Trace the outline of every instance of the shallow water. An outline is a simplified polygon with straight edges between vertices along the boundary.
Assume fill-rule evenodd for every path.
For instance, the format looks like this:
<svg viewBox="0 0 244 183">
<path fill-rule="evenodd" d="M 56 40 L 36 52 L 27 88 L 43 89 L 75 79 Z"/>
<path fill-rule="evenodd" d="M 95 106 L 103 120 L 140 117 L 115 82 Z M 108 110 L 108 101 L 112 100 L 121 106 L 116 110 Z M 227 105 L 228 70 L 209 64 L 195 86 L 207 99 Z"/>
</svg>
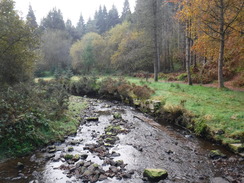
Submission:
<svg viewBox="0 0 244 183">
<path fill-rule="evenodd" d="M 123 183 L 141 183 L 145 182 L 142 178 L 142 173 L 145 168 L 162 168 L 167 170 L 169 175 L 165 182 L 177 182 L 181 183 L 188 182 L 196 182 L 203 183 L 211 182 L 214 177 L 221 177 L 241 182 L 244 176 L 242 172 L 244 167 L 243 163 L 243 159 L 233 154 L 218 146 L 197 138 L 180 128 L 172 126 L 161 121 L 160 124 L 155 122 L 152 118 L 139 112 L 131 107 L 116 103 L 94 99 L 87 99 L 91 106 L 86 111 L 84 116 L 99 116 L 99 122 L 93 121 L 87 122 L 79 127 L 76 135 L 67 137 L 64 143 L 55 143 L 57 151 L 54 153 L 49 153 L 44 149 L 34 153 L 33 155 L 21 158 L 13 159 L 0 163 L 0 183 L 27 183 L 37 181 L 47 183 L 56 183 L 83 182 L 78 176 L 68 176 L 68 170 L 63 170 L 59 167 L 68 163 L 61 156 L 68 152 L 68 147 L 73 147 L 74 151 L 68 153 L 71 154 L 88 154 L 86 161 L 90 161 L 99 165 L 106 171 L 109 169 L 109 165 L 104 165 L 104 159 L 101 159 L 97 154 L 83 149 L 88 144 L 96 144 L 100 135 L 104 134 L 104 128 L 111 124 L 113 120 L 113 113 L 118 112 L 122 114 L 123 122 L 124 127 L 131 131 L 126 134 L 118 134 L 119 140 L 113 146 L 109 148 L 109 153 L 116 152 L 121 156 L 109 158 L 115 160 L 123 160 L 127 166 L 125 167 L 127 171 L 133 170 L 134 172 L 131 179 L 124 179 L 118 180 L 115 178 L 109 178 L 99 182 L 104 183 L 114 183 L 118 182 Z M 211 149 L 219 149 L 229 157 L 226 159 L 214 160 L 208 159 L 208 154 Z M 17 166 L 18 161 L 24 164 L 23 170 L 19 170 Z M 80 143 L 74 145 L 70 143 L 76 141 Z"/>
</svg>

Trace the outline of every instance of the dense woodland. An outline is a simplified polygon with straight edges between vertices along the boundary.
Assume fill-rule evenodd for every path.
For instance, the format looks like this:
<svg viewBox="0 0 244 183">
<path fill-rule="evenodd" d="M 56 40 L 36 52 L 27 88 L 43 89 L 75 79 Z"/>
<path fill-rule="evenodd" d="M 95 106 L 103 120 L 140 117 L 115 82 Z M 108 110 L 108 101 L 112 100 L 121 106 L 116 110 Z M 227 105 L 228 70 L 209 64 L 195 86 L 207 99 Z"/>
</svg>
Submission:
<svg viewBox="0 0 244 183">
<path fill-rule="evenodd" d="M 124 1 L 123 11 L 119 13 L 115 6 L 108 10 L 105 6 L 99 6 L 94 16 L 85 22 L 82 13 L 76 26 L 69 19 L 65 22 L 61 11 L 55 8 L 44 17 L 39 25 L 36 20 L 34 12 L 30 4 L 27 18 L 21 18 L 15 9 L 13 0 L 1 0 L 0 5 L 0 69 L 1 99 L 0 125 L 1 129 L 0 139 L 11 133 L 20 133 L 11 127 L 6 130 L 6 126 L 14 126 L 15 122 L 24 119 L 29 119 L 28 128 L 32 129 L 33 121 L 43 129 L 47 128 L 47 120 L 58 119 L 67 105 L 67 93 L 62 92 L 61 85 L 56 83 L 29 83 L 25 85 L 28 81 L 33 81 L 34 77 L 54 76 L 58 78 L 65 77 L 69 78 L 74 75 L 100 74 L 102 75 L 109 74 L 139 76 L 145 77 L 150 76 L 156 81 L 170 73 L 179 73 L 177 77 L 185 80 L 191 85 L 195 83 L 210 83 L 217 80 L 220 88 L 224 88 L 224 81 L 237 78 L 235 84 L 240 87 L 244 86 L 243 21 L 244 13 L 243 8 L 244 2 L 239 0 L 145 0 L 137 0 L 135 10 L 131 12 L 128 0 Z M 53 114 L 48 111 L 58 109 Z M 16 99 L 24 104 L 15 103 Z M 22 125 L 26 125 L 24 121 L 18 125 Z M 41 114 L 36 117 L 33 113 Z M 28 132 L 29 137 L 34 134 Z M 27 116 L 18 116 L 23 113 Z M 20 109 L 18 105 L 24 105 Z M 11 143 L 15 143 L 14 139 Z"/>
<path fill-rule="evenodd" d="M 129 2 L 125 0 L 123 10 L 120 14 L 114 5 L 109 11 L 105 6 L 100 6 L 96 12 L 94 17 L 85 22 L 81 13 L 79 21 L 75 26 L 70 20 L 64 21 L 61 11 L 53 8 L 38 26 L 32 7 L 30 5 L 28 16 L 23 20 L 18 16 L 18 12 L 14 11 L 14 5 L 12 1 L 1 1 L 1 82 L 10 84 L 26 80 L 34 72 L 38 77 L 56 74 L 63 72 L 72 72 L 76 74 L 98 73 L 102 74 L 109 73 L 117 73 L 130 74 L 142 71 L 154 73 L 154 79 L 158 81 L 158 73 L 168 73 L 178 71 L 187 71 L 189 85 L 193 82 L 202 83 L 208 83 L 218 79 L 219 87 L 223 87 L 224 81 L 239 75 L 243 80 L 243 54 L 242 50 L 243 40 L 243 2 L 238 0 L 228 0 L 208 1 L 194 0 L 190 1 L 138 0 L 135 8 L 135 12 L 131 13 Z M 244 85 L 240 81 L 239 85 Z"/>
</svg>

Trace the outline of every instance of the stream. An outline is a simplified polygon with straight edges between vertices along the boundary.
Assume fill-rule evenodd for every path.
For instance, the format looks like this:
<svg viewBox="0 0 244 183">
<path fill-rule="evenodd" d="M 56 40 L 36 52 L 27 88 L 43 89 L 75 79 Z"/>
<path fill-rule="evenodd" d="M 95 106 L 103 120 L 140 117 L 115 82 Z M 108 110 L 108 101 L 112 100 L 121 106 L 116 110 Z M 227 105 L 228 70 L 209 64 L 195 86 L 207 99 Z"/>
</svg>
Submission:
<svg viewBox="0 0 244 183">
<path fill-rule="evenodd" d="M 76 134 L 66 137 L 64 141 L 56 143 L 33 153 L 32 155 L 20 158 L 12 159 L 0 163 L 0 183 L 78 183 L 85 182 L 114 183 L 139 183 L 150 182 L 142 176 L 144 168 L 158 168 L 167 170 L 168 176 L 165 180 L 161 180 L 160 183 L 169 183 L 173 182 L 182 183 L 226 183 L 230 182 L 237 183 L 244 183 L 244 159 L 227 151 L 223 148 L 198 138 L 183 129 L 167 124 L 162 120 L 155 122 L 153 118 L 129 106 L 126 106 L 120 103 L 88 98 L 83 98 L 88 102 L 89 106 L 81 115 L 82 120 Z M 209 152 L 214 149 L 218 149 L 227 156 L 225 157 L 210 159 Z"/>
</svg>

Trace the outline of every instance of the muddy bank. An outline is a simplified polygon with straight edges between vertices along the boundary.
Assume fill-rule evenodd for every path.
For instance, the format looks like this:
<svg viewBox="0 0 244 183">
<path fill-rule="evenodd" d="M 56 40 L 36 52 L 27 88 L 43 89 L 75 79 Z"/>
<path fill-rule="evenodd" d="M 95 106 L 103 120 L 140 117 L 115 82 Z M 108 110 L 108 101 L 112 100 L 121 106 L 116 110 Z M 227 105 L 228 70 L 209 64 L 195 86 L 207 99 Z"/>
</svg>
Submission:
<svg viewBox="0 0 244 183">
<path fill-rule="evenodd" d="M 109 183 L 124 182 L 139 183 L 148 182 L 142 175 L 144 168 L 161 168 L 167 170 L 168 174 L 168 178 L 160 182 L 203 182 L 242 182 L 244 178 L 242 171 L 244 167 L 243 158 L 230 153 L 219 147 L 198 139 L 186 131 L 182 130 L 181 128 L 173 127 L 163 121 L 158 124 L 150 117 L 139 112 L 133 108 L 121 104 L 116 102 L 110 102 L 93 99 L 86 99 L 90 107 L 84 112 L 79 129 L 75 135 L 67 137 L 64 142 L 60 142 L 39 151 L 28 157 L 17 159 L 13 159 L 0 164 L 0 183 L 45 182 L 45 183 L 96 182 Z M 209 154 L 212 149 L 218 149 L 227 156 L 225 157 L 219 157 L 214 159 L 209 158 Z M 22 163 L 22 166 L 17 167 L 18 163 Z"/>
</svg>

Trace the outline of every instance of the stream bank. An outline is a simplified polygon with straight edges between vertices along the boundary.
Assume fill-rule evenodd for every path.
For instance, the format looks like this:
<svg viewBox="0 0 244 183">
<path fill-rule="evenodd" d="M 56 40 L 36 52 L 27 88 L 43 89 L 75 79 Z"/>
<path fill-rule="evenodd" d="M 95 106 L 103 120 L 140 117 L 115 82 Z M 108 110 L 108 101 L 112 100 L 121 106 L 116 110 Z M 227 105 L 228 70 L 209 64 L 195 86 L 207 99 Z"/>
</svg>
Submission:
<svg viewBox="0 0 244 183">
<path fill-rule="evenodd" d="M 244 165 L 243 158 L 230 153 L 220 147 L 199 139 L 195 137 L 183 129 L 175 127 L 161 121 L 165 125 L 160 125 L 154 121 L 151 117 L 139 112 L 130 106 L 126 106 L 117 102 L 111 102 L 94 99 L 85 99 L 89 106 L 81 116 L 81 124 L 76 134 L 72 136 L 67 137 L 64 142 L 58 142 L 39 151 L 30 156 L 17 159 L 13 159 L 0 164 L 0 182 L 3 183 L 32 183 L 36 182 L 41 183 L 98 182 L 106 183 L 127 182 L 139 183 L 148 182 L 142 175 L 144 168 L 162 168 L 167 170 L 168 174 L 168 178 L 160 182 L 203 182 L 243 182 L 244 176 L 242 172 Z M 209 152 L 213 149 L 218 149 L 223 153 L 228 157 L 213 159 L 209 158 Z"/>
</svg>

